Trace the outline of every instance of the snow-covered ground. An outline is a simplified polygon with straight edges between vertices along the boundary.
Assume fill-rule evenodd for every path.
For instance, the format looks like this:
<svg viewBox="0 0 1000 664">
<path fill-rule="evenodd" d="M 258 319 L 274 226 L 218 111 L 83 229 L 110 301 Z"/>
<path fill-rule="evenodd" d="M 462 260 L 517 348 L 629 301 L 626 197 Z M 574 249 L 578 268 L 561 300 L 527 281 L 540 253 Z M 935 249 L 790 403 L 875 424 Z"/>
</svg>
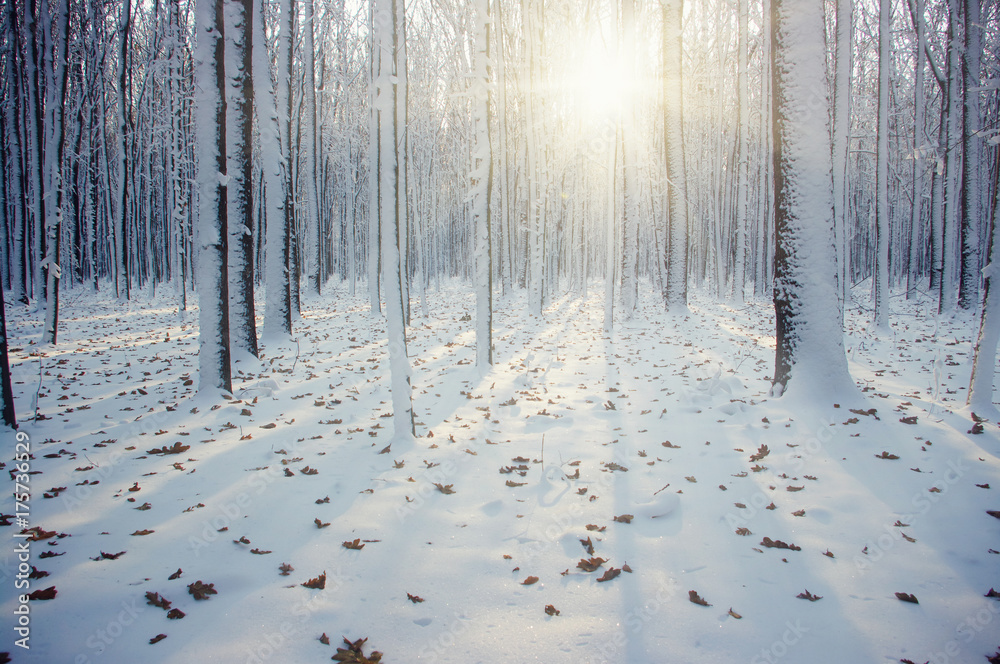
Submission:
<svg viewBox="0 0 1000 664">
<path fill-rule="evenodd" d="M 495 320 L 496 367 L 483 378 L 474 366 L 473 296 L 457 283 L 429 295 L 430 318 L 415 303 L 409 337 L 418 438 L 414 444 L 393 443 L 384 322 L 368 316 L 366 299 L 334 287 L 320 300 L 306 298 L 293 343 L 238 362 L 232 401 L 215 404 L 197 396 L 197 312 L 179 316 L 169 291 L 119 308 L 105 295 L 76 290 L 65 295 L 59 346 L 39 348 L 40 316 L 8 308 L 16 406 L 32 449 L 30 523 L 41 539 L 30 543 L 31 564 L 48 575 L 30 580 L 30 592 L 56 587 L 55 599 L 30 601 L 30 652 L 15 645 L 18 524 L 7 525 L 0 562 L 3 644 L 15 663 L 328 662 L 345 637 L 398 662 L 811 662 L 981 662 L 1000 648 L 1000 600 L 984 596 L 1000 584 L 1000 521 L 986 512 L 1000 509 L 1000 430 L 994 421 L 975 436 L 965 398 L 970 371 L 971 318 L 936 321 L 920 305 L 893 298 L 892 338 L 871 335 L 868 311 L 852 308 L 845 343 L 859 392 L 855 403 L 809 403 L 766 396 L 773 367 L 773 315 L 767 301 L 733 309 L 695 295 L 689 315 L 672 318 L 648 292 L 633 322 L 618 323 L 613 340 L 603 335 L 601 292 L 560 298 L 535 319 L 519 297 L 498 299 Z M 199 581 L 217 591 L 199 602 L 188 588 Z M 10 490 L 0 503 L 4 515 L 15 512 Z M 164 598 L 183 618 L 147 602 Z M 322 590 L 302 585 L 323 578 Z"/>
</svg>

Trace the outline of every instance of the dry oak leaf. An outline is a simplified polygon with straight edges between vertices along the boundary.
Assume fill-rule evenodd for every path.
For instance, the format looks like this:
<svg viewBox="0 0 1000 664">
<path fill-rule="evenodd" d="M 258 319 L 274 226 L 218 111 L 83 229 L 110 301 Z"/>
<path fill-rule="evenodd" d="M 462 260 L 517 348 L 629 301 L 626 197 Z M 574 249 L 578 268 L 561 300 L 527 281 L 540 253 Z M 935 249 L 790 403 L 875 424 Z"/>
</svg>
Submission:
<svg viewBox="0 0 1000 664">
<path fill-rule="evenodd" d="M 623 523 L 630 524 L 635 515 L 629 514 L 625 514 L 613 517 L 613 522 L 619 522 Z"/>
<path fill-rule="evenodd" d="M 325 572 L 315 578 L 313 578 L 304 583 L 301 584 L 302 586 L 313 589 L 324 589 L 326 581 L 326 574 Z"/>
<path fill-rule="evenodd" d="M 167 635 L 161 633 L 150 639 L 149 643 L 152 644 L 158 643 L 158 642 L 163 640 L 163 639 L 167 638 Z"/>
<path fill-rule="evenodd" d="M 90 559 L 95 561 L 104 560 L 115 560 L 127 552 L 123 551 L 112 554 L 101 551 L 99 557 L 92 558 Z M 57 555 L 62 555 L 61 553 Z"/>
<path fill-rule="evenodd" d="M 819 601 L 817 600 L 822 599 L 822 596 L 815 595 L 806 589 L 803 593 L 799 593 L 796 598 L 806 599 L 812 602 Z"/>
<path fill-rule="evenodd" d="M 899 420 L 901 423 L 913 425 L 917 424 L 917 416 L 910 416 L 908 417 L 904 417 Z"/>
<path fill-rule="evenodd" d="M 690 589 L 689 594 L 689 602 L 697 604 L 703 606 L 712 606 L 708 602 L 701 597 L 696 591 Z"/>
<path fill-rule="evenodd" d="M 210 595 L 217 594 L 217 592 L 214 588 L 214 583 L 204 584 L 200 579 L 195 582 L 188 585 L 188 590 L 195 600 L 207 600 Z"/>
<path fill-rule="evenodd" d="M 758 449 L 757 453 L 751 455 L 750 460 L 752 462 L 757 462 L 763 459 L 769 454 L 770 450 L 766 444 L 762 444 Z"/>
<path fill-rule="evenodd" d="M 320 642 L 325 645 L 330 645 L 330 641 L 328 636 L 327 636 L 325 632 L 319 638 Z"/>
<path fill-rule="evenodd" d="M 421 603 L 425 601 L 424 599 L 416 595 L 411 594 L 407 592 L 407 598 L 413 603 Z"/>
<path fill-rule="evenodd" d="M 450 494 L 454 494 L 456 492 L 452 488 L 454 484 L 443 485 L 440 483 L 434 483 L 434 486 L 437 487 L 438 491 L 446 495 Z"/>
<path fill-rule="evenodd" d="M 310 468 L 308 465 L 300 470 L 301 473 L 305 475 L 316 475 L 318 474 L 318 470 Z"/>
<path fill-rule="evenodd" d="M 272 553 L 272 551 L 270 550 L 262 550 L 258 548 L 251 549 L 251 554 L 262 555 L 266 555 Z"/>
<path fill-rule="evenodd" d="M 173 620 L 180 619 L 184 618 L 186 614 L 178 608 L 174 608 L 167 612 L 167 618 Z"/>
<path fill-rule="evenodd" d="M 294 569 L 291 565 L 286 563 L 282 563 L 279 567 L 280 575 L 284 576 L 288 576 L 291 571 L 294 571 Z"/>
<path fill-rule="evenodd" d="M 800 551 L 802 548 L 794 544 L 789 544 L 779 540 L 772 540 L 768 537 L 764 537 L 761 543 L 762 546 L 769 548 L 787 549 L 794 551 Z"/>
<path fill-rule="evenodd" d="M 168 577 L 168 580 L 174 580 L 179 578 L 182 574 L 182 568 L 177 568 L 179 569 Z"/>
<path fill-rule="evenodd" d="M 896 598 L 900 600 L 900 601 L 917 604 L 919 603 L 915 595 L 901 592 L 894 592 Z"/>
<path fill-rule="evenodd" d="M 577 564 L 577 568 L 589 573 L 590 572 L 594 572 L 608 560 L 598 557 L 593 557 L 589 559 L 581 559 Z"/>
<path fill-rule="evenodd" d="M 523 581 L 522 581 L 521 585 L 533 585 L 539 581 L 539 577 L 535 576 L 529 576 Z"/>
<path fill-rule="evenodd" d="M 341 545 L 345 548 L 353 550 L 360 550 L 364 548 L 365 544 L 361 542 L 360 538 L 356 538 L 355 540 L 351 541 L 344 541 Z"/>
<path fill-rule="evenodd" d="M 172 447 L 165 446 L 158 448 L 147 450 L 147 454 L 156 455 L 169 455 L 182 453 L 190 449 L 190 445 L 184 445 L 178 441 Z"/>
<path fill-rule="evenodd" d="M 593 543 L 591 537 L 588 536 L 588 538 L 584 540 L 584 539 L 579 540 L 581 544 L 585 549 L 589 555 L 594 555 L 594 548 Z"/>
<path fill-rule="evenodd" d="M 876 458 L 888 460 L 896 460 L 900 458 L 898 455 L 892 454 L 882 450 L 881 454 L 874 455 Z"/>
<path fill-rule="evenodd" d="M 315 518 L 314 521 L 315 525 L 320 529 L 324 528 L 330 525 L 330 523 L 328 522 L 322 522 L 319 518 Z"/>
<path fill-rule="evenodd" d="M 148 604 L 165 610 L 169 610 L 171 606 L 171 602 L 160 596 L 159 593 L 151 592 L 148 591 L 144 594 Z"/>
<path fill-rule="evenodd" d="M 728 612 L 728 616 L 729 615 L 735 619 L 742 619 L 742 615 L 736 612 L 731 608 L 730 608 Z"/>
<path fill-rule="evenodd" d="M 604 582 L 609 581 L 617 577 L 621 574 L 621 569 L 611 567 L 607 569 L 601 577 L 596 580 L 599 582 Z"/>
<path fill-rule="evenodd" d="M 748 528 L 744 527 L 738 527 L 735 532 L 737 535 L 744 536 L 748 536 L 752 534 L 752 533 Z"/>
<path fill-rule="evenodd" d="M 344 643 L 349 647 L 345 648 L 338 648 L 336 653 L 331 660 L 353 664 L 376 664 L 381 662 L 382 653 L 378 651 L 372 651 L 370 655 L 365 656 L 362 649 L 363 645 L 367 640 L 367 638 L 357 640 L 353 643 L 344 636 Z"/>
<path fill-rule="evenodd" d="M 550 604 L 545 606 L 544 610 L 547 615 L 552 616 L 556 616 L 560 615 L 560 611 Z"/>
<path fill-rule="evenodd" d="M 28 600 L 50 600 L 55 598 L 57 591 L 55 586 L 47 587 L 49 588 L 34 591 L 28 595 Z"/>
<path fill-rule="evenodd" d="M 141 530 L 137 530 L 130 535 L 135 536 L 143 536 L 151 534 L 155 532 L 156 531 L 148 529 L 145 529 Z"/>
</svg>

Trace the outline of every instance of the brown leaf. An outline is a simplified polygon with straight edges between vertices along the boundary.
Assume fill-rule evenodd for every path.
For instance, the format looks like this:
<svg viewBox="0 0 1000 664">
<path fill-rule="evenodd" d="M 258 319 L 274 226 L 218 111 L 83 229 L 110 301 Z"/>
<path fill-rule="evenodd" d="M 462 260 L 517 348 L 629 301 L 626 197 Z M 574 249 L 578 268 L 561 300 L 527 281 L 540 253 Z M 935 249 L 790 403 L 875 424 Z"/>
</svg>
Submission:
<svg viewBox="0 0 1000 664">
<path fill-rule="evenodd" d="M 360 550 L 364 548 L 365 544 L 361 542 L 360 538 L 356 538 L 355 540 L 351 541 L 344 541 L 341 545 L 345 548 L 353 550 Z"/>
<path fill-rule="evenodd" d="M 413 603 L 421 603 L 425 601 L 424 599 L 416 595 L 411 594 L 407 592 L 407 598 Z"/>
<path fill-rule="evenodd" d="M 55 586 L 50 586 L 49 588 L 34 591 L 28 594 L 28 600 L 50 600 L 56 598 L 57 591 Z"/>
<path fill-rule="evenodd" d="M 917 604 L 919 603 L 915 595 L 901 592 L 895 592 L 896 598 L 900 600 L 900 601 Z"/>
<path fill-rule="evenodd" d="M 766 444 L 762 444 L 758 449 L 757 453 L 751 455 L 750 460 L 752 462 L 757 462 L 761 460 L 767 456 L 771 452 Z"/>
<path fill-rule="evenodd" d="M 803 593 L 798 593 L 797 597 L 802 599 L 806 599 L 812 602 L 818 601 L 818 600 L 823 598 L 813 594 L 806 589 Z"/>
<path fill-rule="evenodd" d="M 319 471 L 308 466 L 306 466 L 300 470 L 301 473 L 305 475 L 317 475 Z"/>
<path fill-rule="evenodd" d="M 282 563 L 279 567 L 280 575 L 284 576 L 288 576 L 291 571 L 294 571 L 294 569 L 291 565 L 286 563 Z"/>
<path fill-rule="evenodd" d="M 547 616 L 556 616 L 560 615 L 560 611 L 550 604 L 545 606 L 544 610 Z"/>
<path fill-rule="evenodd" d="M 910 416 L 908 417 L 904 417 L 899 420 L 901 423 L 913 425 L 917 424 L 917 416 Z"/>
<path fill-rule="evenodd" d="M 162 597 L 157 593 L 146 591 L 145 596 L 148 604 L 165 610 L 169 610 L 171 606 L 171 602 Z"/>
<path fill-rule="evenodd" d="M 539 577 L 535 576 L 529 576 L 523 581 L 522 581 L 521 585 L 533 585 L 539 581 Z"/>
<path fill-rule="evenodd" d="M 590 572 L 594 572 L 608 560 L 598 557 L 593 557 L 589 559 L 581 559 L 577 564 L 577 568 L 589 573 Z"/>
<path fill-rule="evenodd" d="M 143 536 L 151 534 L 155 532 L 154 530 L 145 529 L 141 530 L 137 530 L 130 535 L 135 536 Z"/>
<path fill-rule="evenodd" d="M 168 637 L 167 636 L 167 635 L 162 633 L 150 639 L 149 643 L 154 644 L 159 642 Z"/>
<path fill-rule="evenodd" d="M 728 616 L 729 615 L 735 619 L 742 619 L 742 616 L 736 612 L 731 608 L 730 608 L 728 612 Z"/>
<path fill-rule="evenodd" d="M 704 599 L 694 590 L 689 590 L 689 602 L 697 604 L 703 606 L 712 606 Z"/>
<path fill-rule="evenodd" d="M 170 455 L 182 453 L 190 449 L 190 445 L 184 445 L 178 441 L 172 447 L 165 446 L 158 448 L 147 450 L 147 454 L 154 455 Z"/>
<path fill-rule="evenodd" d="M 752 534 L 752 533 L 748 528 L 744 527 L 738 527 L 735 532 L 739 535 L 742 536 L 748 536 Z"/>
<path fill-rule="evenodd" d="M 888 453 L 887 451 L 882 451 L 881 454 L 875 455 L 876 458 L 888 460 L 896 460 L 900 458 L 898 455 Z"/>
<path fill-rule="evenodd" d="M 301 584 L 302 586 L 313 589 L 324 589 L 326 581 L 326 574 L 325 572 L 315 578 L 313 578 L 304 583 Z"/>
<path fill-rule="evenodd" d="M 357 640 L 353 643 L 345 637 L 343 642 L 349 647 L 345 648 L 338 648 L 337 653 L 331 658 L 335 661 L 344 662 L 351 664 L 376 664 L 381 661 L 382 653 L 378 651 L 373 651 L 370 655 L 365 656 L 362 649 L 363 644 L 367 641 L 367 638 Z"/>
<path fill-rule="evenodd" d="M 320 642 L 325 645 L 330 645 L 330 641 L 328 636 L 327 636 L 325 632 L 319 638 Z"/>
<path fill-rule="evenodd" d="M 609 581 L 617 577 L 621 574 L 621 570 L 616 568 L 611 567 L 607 569 L 601 577 L 596 580 L 599 582 L 604 582 Z"/>
<path fill-rule="evenodd" d="M 173 620 L 180 619 L 184 618 L 186 614 L 178 608 L 174 608 L 167 612 L 167 618 Z"/>
<path fill-rule="evenodd" d="M 792 511 L 792 515 L 798 517 L 804 517 L 806 513 L 804 509 L 801 509 L 793 512 Z"/>
<path fill-rule="evenodd" d="M 268 550 L 264 550 L 257 548 L 251 549 L 251 554 L 262 555 L 266 555 L 272 553 L 272 551 Z"/>
<path fill-rule="evenodd" d="M 613 521 L 623 523 L 630 524 L 635 515 L 628 514 L 624 514 L 617 516 L 613 517 Z"/>
<path fill-rule="evenodd" d="M 800 551 L 802 548 L 794 544 L 789 544 L 779 540 L 772 540 L 768 537 L 764 537 L 761 543 L 762 547 L 784 549 L 795 551 Z"/>
<path fill-rule="evenodd" d="M 508 480 L 504 483 L 509 487 L 519 487 L 527 485 L 525 484 L 527 483 L 521 482 L 515 482 L 511 480 Z"/>
<path fill-rule="evenodd" d="M 214 587 L 214 583 L 205 584 L 200 580 L 188 585 L 188 590 L 195 600 L 207 600 L 210 595 L 218 594 Z"/>
<path fill-rule="evenodd" d="M 330 523 L 328 522 L 323 522 L 318 518 L 314 518 L 314 522 L 317 528 L 321 529 L 326 527 L 330 525 Z"/>
<path fill-rule="evenodd" d="M 587 524 L 585 528 L 589 531 L 603 532 L 606 530 L 606 526 L 598 526 L 595 524 Z"/>
<path fill-rule="evenodd" d="M 434 486 L 437 487 L 438 491 L 445 495 L 457 493 L 452 489 L 453 484 L 443 485 L 440 483 L 434 483 Z"/>
<path fill-rule="evenodd" d="M 101 551 L 99 557 L 92 558 L 90 559 L 96 561 L 103 560 L 115 560 L 127 552 L 123 551 L 112 554 Z M 64 555 L 62 554 L 55 554 L 58 555 Z"/>
<path fill-rule="evenodd" d="M 585 549 L 589 555 L 594 555 L 594 548 L 593 543 L 591 537 L 588 536 L 588 538 L 584 540 L 583 539 L 579 540 L 581 544 Z"/>
</svg>

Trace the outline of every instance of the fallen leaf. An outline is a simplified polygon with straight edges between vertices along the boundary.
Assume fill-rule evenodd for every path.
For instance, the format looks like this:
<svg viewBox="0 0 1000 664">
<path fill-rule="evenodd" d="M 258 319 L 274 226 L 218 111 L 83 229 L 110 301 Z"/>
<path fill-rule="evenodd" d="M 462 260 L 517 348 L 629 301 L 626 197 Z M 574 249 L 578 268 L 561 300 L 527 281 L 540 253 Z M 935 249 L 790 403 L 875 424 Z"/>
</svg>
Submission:
<svg viewBox="0 0 1000 664">
<path fill-rule="evenodd" d="M 416 604 L 417 603 L 421 603 L 425 601 L 424 599 L 416 595 L 411 594 L 407 592 L 407 598 L 412 602 Z"/>
<path fill-rule="evenodd" d="M 609 581 L 617 577 L 621 574 L 621 570 L 612 567 L 607 569 L 601 577 L 597 579 L 598 582 L 602 582 Z"/>
<path fill-rule="evenodd" d="M 533 585 L 539 581 L 539 577 L 535 576 L 529 576 L 523 581 L 522 581 L 521 585 Z"/>
<path fill-rule="evenodd" d="M 697 604 L 703 606 L 712 606 L 708 602 L 701 597 L 696 591 L 690 589 L 689 594 L 689 602 Z"/>
<path fill-rule="evenodd" d="M 457 493 L 452 489 L 453 484 L 443 485 L 440 483 L 434 483 L 434 486 L 437 487 L 438 491 L 445 495 Z"/>
<path fill-rule="evenodd" d="M 167 618 L 173 620 L 180 619 L 184 618 L 186 614 L 178 608 L 174 608 L 167 612 Z"/>
<path fill-rule="evenodd" d="M 148 604 L 166 610 L 170 610 L 171 602 L 160 596 L 159 593 L 151 592 L 148 591 L 144 594 Z"/>
<path fill-rule="evenodd" d="M 613 517 L 613 521 L 623 523 L 630 524 L 635 515 L 628 514 L 624 514 L 617 516 Z"/>
<path fill-rule="evenodd" d="M 608 560 L 598 557 L 593 557 L 589 559 L 581 559 L 577 564 L 577 568 L 589 573 L 590 572 L 594 572 Z"/>
<path fill-rule="evenodd" d="M 742 619 L 742 616 L 736 612 L 731 608 L 730 608 L 728 612 L 728 614 L 732 617 L 736 619 Z"/>
<path fill-rule="evenodd" d="M 365 544 L 361 542 L 360 538 L 356 538 L 355 540 L 351 541 L 344 541 L 341 545 L 345 548 L 353 550 L 360 550 L 364 548 Z"/>
<path fill-rule="evenodd" d="M 544 611 L 548 616 L 556 616 L 560 615 L 560 611 L 550 604 L 545 606 Z"/>
<path fill-rule="evenodd" d="M 28 600 L 51 600 L 56 597 L 57 591 L 55 586 L 50 586 L 49 588 L 34 591 L 28 594 Z"/>
<path fill-rule="evenodd" d="M 324 589 L 326 580 L 326 573 L 325 572 L 315 578 L 313 578 L 304 583 L 301 584 L 302 586 L 313 589 Z"/>
<path fill-rule="evenodd" d="M 823 598 L 813 594 L 806 589 L 803 593 L 798 593 L 797 597 L 802 599 L 806 599 L 812 602 L 818 601 L 818 600 Z"/>
<path fill-rule="evenodd" d="M 162 633 L 150 639 L 149 643 L 154 644 L 159 642 L 168 637 L 167 636 L 167 635 Z"/>
<path fill-rule="evenodd" d="M 895 592 L 895 597 L 901 601 L 910 603 L 919 604 L 919 603 L 915 595 L 901 592 Z"/>
<path fill-rule="evenodd" d="M 188 585 L 188 590 L 195 600 L 207 600 L 210 595 L 218 594 L 214 587 L 214 583 L 205 584 L 200 580 Z"/>
</svg>

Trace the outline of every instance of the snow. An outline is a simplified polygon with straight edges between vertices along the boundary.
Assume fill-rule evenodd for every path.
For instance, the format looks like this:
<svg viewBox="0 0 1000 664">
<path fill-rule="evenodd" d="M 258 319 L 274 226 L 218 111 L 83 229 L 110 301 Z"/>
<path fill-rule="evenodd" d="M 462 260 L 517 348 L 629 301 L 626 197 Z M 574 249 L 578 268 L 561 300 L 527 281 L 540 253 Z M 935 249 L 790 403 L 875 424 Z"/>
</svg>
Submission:
<svg viewBox="0 0 1000 664">
<path fill-rule="evenodd" d="M 650 283 L 640 284 L 637 316 L 604 337 L 602 295 L 556 298 L 540 317 L 528 317 L 524 292 L 500 299 L 494 314 L 495 368 L 483 378 L 475 366 L 474 289 L 456 281 L 428 294 L 431 318 L 415 317 L 408 331 L 417 437 L 410 447 L 379 453 L 393 441 L 385 320 L 367 315 L 368 299 L 332 282 L 322 297 L 307 295 L 293 340 L 264 346 L 262 358 L 237 357 L 231 402 L 197 393 L 197 312 L 177 313 L 170 288 L 123 307 L 108 292 L 66 291 L 60 346 L 41 348 L 41 313 L 9 307 L 15 399 L 33 453 L 30 525 L 69 536 L 32 542 L 32 564 L 50 575 L 30 582 L 32 591 L 56 586 L 56 599 L 31 601 L 31 651 L 7 645 L 14 662 L 303 662 L 329 660 L 343 635 L 384 653 L 385 662 L 656 662 L 768 662 L 979 661 L 996 651 L 1000 601 L 983 596 L 998 585 L 998 522 L 985 511 L 1000 509 L 1000 428 L 992 421 L 976 436 L 964 401 L 976 322 L 970 317 L 929 318 L 929 302 L 892 298 L 892 335 L 873 336 L 867 288 L 846 313 L 845 351 L 868 416 L 821 399 L 768 398 L 774 356 L 773 309 L 761 300 L 733 309 L 692 291 L 685 314 L 667 314 Z M 3 553 L 2 630 L 12 634 L 16 561 L 12 524 Z M 187 615 L 176 621 L 145 601 L 146 592 L 158 593 Z M 199 579 L 219 593 L 197 602 L 186 589 Z M 606 558 L 597 572 L 577 570 L 578 560 Z M 627 564 L 632 572 L 598 583 L 604 571 Z M 765 537 L 801 547 L 801 551 L 762 547 Z M 147 453 L 177 443 L 191 447 L 179 454 Z M 326 572 L 325 590 L 300 585 Z M 916 594 L 919 605 L 898 601 L 895 592 Z M 0 504 L 3 514 L 15 511 L 9 492 Z M 36 390 L 41 420 L 30 421 Z M 689 602 L 692 589 L 711 606 Z M 822 600 L 798 599 L 807 590 Z M 359 538 L 361 550 L 342 547 Z"/>
</svg>

